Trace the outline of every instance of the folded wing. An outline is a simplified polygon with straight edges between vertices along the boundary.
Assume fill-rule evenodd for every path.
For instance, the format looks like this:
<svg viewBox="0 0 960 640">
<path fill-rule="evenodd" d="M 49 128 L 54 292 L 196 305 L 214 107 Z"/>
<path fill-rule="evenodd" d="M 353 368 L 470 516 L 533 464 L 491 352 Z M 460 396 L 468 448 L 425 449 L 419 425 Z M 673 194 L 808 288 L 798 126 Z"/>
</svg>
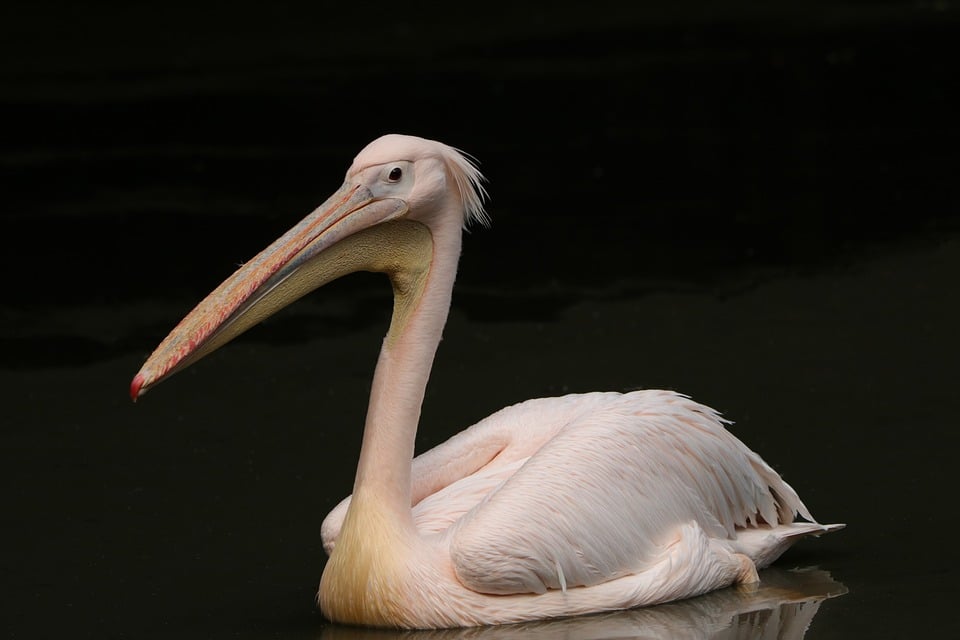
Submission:
<svg viewBox="0 0 960 640">
<path fill-rule="evenodd" d="M 604 401 L 572 418 L 510 477 L 458 521 L 450 532 L 450 550 L 457 576 L 467 587 L 486 594 L 541 593 L 547 590 L 596 584 L 645 570 L 677 539 L 679 527 L 694 521 L 710 538 L 735 540 L 738 529 L 773 526 L 792 522 L 796 513 L 813 520 L 794 491 L 759 457 L 728 432 L 714 410 L 668 391 L 640 391 L 627 394 L 603 394 Z"/>
</svg>

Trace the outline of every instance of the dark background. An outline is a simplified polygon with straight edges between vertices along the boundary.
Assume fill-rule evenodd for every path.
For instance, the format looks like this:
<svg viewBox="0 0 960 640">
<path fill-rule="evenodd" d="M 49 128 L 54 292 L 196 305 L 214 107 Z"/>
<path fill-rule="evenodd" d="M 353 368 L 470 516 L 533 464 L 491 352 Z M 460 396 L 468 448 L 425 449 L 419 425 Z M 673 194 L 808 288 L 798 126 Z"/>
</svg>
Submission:
<svg viewBox="0 0 960 640">
<path fill-rule="evenodd" d="M 324 561 L 318 533 L 322 516 L 350 489 L 370 376 L 389 311 L 389 289 L 376 276 L 358 275 L 330 285 L 132 405 L 125 396 L 130 377 L 166 333 L 211 287 L 335 190 L 355 152 L 379 134 L 398 131 L 441 140 L 475 154 L 490 182 L 492 228 L 467 235 L 453 310 L 423 411 L 421 450 L 508 403 L 571 391 L 665 387 L 690 393 L 735 420 L 734 432 L 784 474 L 823 522 L 847 521 L 848 530 L 792 550 L 780 564 L 827 568 L 850 592 L 825 604 L 806 637 L 952 635 L 956 596 L 954 523 L 960 254 L 957 172 L 960 167 L 960 12 L 954 2 L 788 3 L 551 3 L 433 7 L 407 3 L 5 3 L 0 10 L 0 173 L 3 293 L 0 299 L 0 453 L 4 470 L 2 617 L 11 637 L 316 637 L 325 624 L 311 603 Z"/>
</svg>

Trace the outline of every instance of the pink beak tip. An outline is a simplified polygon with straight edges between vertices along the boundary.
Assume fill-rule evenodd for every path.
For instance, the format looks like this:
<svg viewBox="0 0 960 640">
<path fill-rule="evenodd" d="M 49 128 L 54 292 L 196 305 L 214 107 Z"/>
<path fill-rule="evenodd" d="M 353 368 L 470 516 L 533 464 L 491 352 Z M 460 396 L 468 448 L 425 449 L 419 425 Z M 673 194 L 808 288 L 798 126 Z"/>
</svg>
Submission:
<svg viewBox="0 0 960 640">
<path fill-rule="evenodd" d="M 130 396 L 132 401 L 136 402 L 141 393 L 141 390 L 144 384 L 145 380 L 142 374 L 138 373 L 133 379 L 130 386 Z"/>
</svg>

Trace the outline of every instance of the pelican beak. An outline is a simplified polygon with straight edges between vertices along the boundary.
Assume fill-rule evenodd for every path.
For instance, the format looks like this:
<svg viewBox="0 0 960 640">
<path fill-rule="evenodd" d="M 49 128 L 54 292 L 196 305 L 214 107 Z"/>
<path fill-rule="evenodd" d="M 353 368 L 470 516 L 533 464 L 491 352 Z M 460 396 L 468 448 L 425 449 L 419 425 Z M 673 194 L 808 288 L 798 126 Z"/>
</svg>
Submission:
<svg viewBox="0 0 960 640">
<path fill-rule="evenodd" d="M 180 322 L 149 357 L 131 383 L 130 394 L 134 401 L 154 385 L 205 356 L 285 306 L 321 285 L 347 273 L 365 269 L 362 257 L 345 257 L 342 241 L 360 232 L 401 216 L 408 211 L 408 203 L 398 198 L 375 199 L 368 188 L 348 181 L 324 203 L 251 260 L 242 266 L 203 300 Z"/>
</svg>

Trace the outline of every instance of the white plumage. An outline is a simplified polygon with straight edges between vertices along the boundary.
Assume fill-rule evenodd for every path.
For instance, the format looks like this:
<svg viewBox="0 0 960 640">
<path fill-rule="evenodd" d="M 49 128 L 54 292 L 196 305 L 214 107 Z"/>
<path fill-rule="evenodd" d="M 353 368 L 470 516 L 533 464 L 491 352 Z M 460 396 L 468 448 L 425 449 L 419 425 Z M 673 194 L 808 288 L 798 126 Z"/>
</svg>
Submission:
<svg viewBox="0 0 960 640">
<path fill-rule="evenodd" d="M 448 549 L 457 578 L 471 590 L 489 594 L 518 594 L 601 584 L 623 576 L 656 575 L 659 564 L 681 555 L 702 552 L 702 536 L 715 543 L 709 552 L 720 565 L 732 563 L 738 572 L 744 566 L 736 554 L 744 554 L 758 569 L 772 563 L 798 536 L 823 533 L 836 527 L 816 524 L 796 493 L 763 460 L 728 432 L 716 411 L 670 391 L 645 390 L 628 393 L 594 393 L 530 400 L 501 410 L 413 460 L 414 521 L 420 534 Z M 325 550 L 331 553 L 349 502 L 349 497 L 328 515 L 322 529 Z M 700 592 L 695 586 L 690 592 L 673 594 L 680 598 Z M 687 542 L 695 548 L 674 548 Z M 808 522 L 794 523 L 797 514 Z"/>
</svg>

